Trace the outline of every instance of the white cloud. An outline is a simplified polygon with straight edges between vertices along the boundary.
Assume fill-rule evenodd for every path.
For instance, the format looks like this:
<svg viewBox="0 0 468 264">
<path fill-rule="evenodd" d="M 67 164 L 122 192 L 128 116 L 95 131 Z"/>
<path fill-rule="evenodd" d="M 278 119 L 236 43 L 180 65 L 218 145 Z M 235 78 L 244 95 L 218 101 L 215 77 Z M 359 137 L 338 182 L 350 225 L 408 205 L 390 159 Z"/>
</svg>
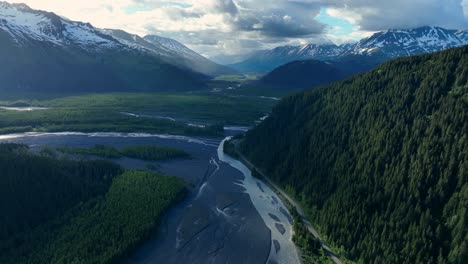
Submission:
<svg viewBox="0 0 468 264">
<path fill-rule="evenodd" d="M 73 20 L 88 22 L 99 28 L 117 28 L 141 35 L 156 34 L 174 38 L 205 55 L 215 56 L 221 53 L 230 54 L 245 53 L 257 49 L 274 47 L 279 45 L 312 42 L 323 42 L 325 38 L 337 42 L 349 41 L 368 35 L 373 31 L 389 28 L 434 25 L 450 27 L 467 27 L 468 0 L 318 0 L 91 0 L 78 1 L 74 0 L 7 0 L 9 2 L 25 3 L 36 9 L 51 11 Z M 315 19 L 322 7 L 326 7 L 328 15 L 345 19 L 354 25 L 352 32 L 346 35 L 338 34 L 340 28 L 326 27 Z"/>
<path fill-rule="evenodd" d="M 332 12 L 345 18 L 357 25 L 363 30 L 369 31 L 384 30 L 390 28 L 412 28 L 422 26 L 439 26 L 449 28 L 466 28 L 468 25 L 467 19 L 464 15 L 467 11 L 467 0 L 390 0 L 379 1 L 359 0 L 343 0 L 340 4 L 336 5 Z"/>
</svg>

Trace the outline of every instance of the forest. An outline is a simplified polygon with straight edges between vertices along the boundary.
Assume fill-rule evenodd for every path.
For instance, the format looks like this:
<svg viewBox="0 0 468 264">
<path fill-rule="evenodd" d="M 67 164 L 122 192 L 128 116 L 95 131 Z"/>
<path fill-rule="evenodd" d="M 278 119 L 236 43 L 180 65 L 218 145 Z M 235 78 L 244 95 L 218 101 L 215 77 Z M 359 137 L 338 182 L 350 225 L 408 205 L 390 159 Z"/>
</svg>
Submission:
<svg viewBox="0 0 468 264">
<path fill-rule="evenodd" d="M 198 127 L 190 126 L 184 123 L 171 120 L 161 119 L 146 117 L 136 117 L 127 115 L 107 109 L 64 108 L 52 109 L 23 112 L 4 110 L 0 110 L 0 134 L 5 134 L 27 132 L 61 132 L 65 131 L 84 132 L 118 132 L 127 133 L 131 132 L 154 133 L 167 133 L 181 135 L 192 135 L 221 136 L 224 131 L 223 126 L 218 124 L 209 125 L 205 127 Z"/>
<path fill-rule="evenodd" d="M 347 258 L 360 263 L 464 263 L 468 257 L 468 86 L 468 46 L 432 54 L 398 59 L 384 64 L 367 73 L 360 74 L 340 82 L 285 98 L 273 110 L 272 114 L 256 128 L 248 132 L 240 144 L 240 151 L 270 176 L 277 183 L 292 194 L 308 211 L 309 216 L 327 242 L 344 251 Z"/>
<path fill-rule="evenodd" d="M 19 144 L 0 144 L 0 211 L 0 263 L 111 263 L 119 260 L 132 250 L 156 228 L 162 215 L 169 207 L 183 198 L 185 193 L 185 183 L 177 178 L 146 171 L 125 171 L 118 165 L 104 161 L 76 161 L 54 158 L 48 155 L 32 153 L 27 146 Z"/>
</svg>

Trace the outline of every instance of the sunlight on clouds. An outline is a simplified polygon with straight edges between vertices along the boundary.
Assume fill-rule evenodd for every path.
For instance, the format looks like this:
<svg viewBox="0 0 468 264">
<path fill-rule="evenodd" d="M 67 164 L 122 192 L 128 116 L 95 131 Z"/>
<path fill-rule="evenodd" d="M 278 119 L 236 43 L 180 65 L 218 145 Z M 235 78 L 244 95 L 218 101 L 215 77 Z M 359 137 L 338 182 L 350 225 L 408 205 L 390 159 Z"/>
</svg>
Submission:
<svg viewBox="0 0 468 264">
<path fill-rule="evenodd" d="M 462 16 L 468 17 L 468 0 L 403 0 L 381 1 L 355 0 L 181 0 L 89 0 L 82 1 L 62 0 L 8 0 L 13 3 L 25 3 L 35 9 L 50 11 L 73 20 L 88 22 L 99 28 L 121 29 L 142 36 L 149 34 L 156 34 L 166 37 L 174 38 L 207 56 L 216 56 L 222 53 L 231 55 L 288 44 L 295 45 L 330 40 L 336 43 L 355 41 L 376 31 L 392 27 L 407 27 L 431 24 L 442 26 L 468 27 L 467 19 Z"/>
</svg>

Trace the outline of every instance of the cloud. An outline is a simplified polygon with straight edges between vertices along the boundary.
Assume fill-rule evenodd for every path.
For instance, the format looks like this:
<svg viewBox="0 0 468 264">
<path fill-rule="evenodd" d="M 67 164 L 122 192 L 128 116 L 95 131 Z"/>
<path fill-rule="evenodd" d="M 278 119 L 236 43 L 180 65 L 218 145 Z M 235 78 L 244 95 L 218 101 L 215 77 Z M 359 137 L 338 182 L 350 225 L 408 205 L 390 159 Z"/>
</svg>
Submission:
<svg viewBox="0 0 468 264">
<path fill-rule="evenodd" d="M 304 44 L 310 42 L 324 42 L 328 39 L 339 43 L 358 39 L 375 31 L 391 28 L 408 28 L 426 25 L 434 25 L 452 28 L 466 28 L 468 24 L 468 0 L 259 0 L 98 0 L 88 1 L 54 0 L 41 1 L 35 0 L 6 0 L 10 2 L 23 2 L 36 9 L 51 11 L 74 20 L 89 22 L 95 26 L 103 28 L 116 28 L 140 35 L 153 34 L 174 38 L 201 53 L 210 56 L 217 56 L 221 53 L 231 55 L 250 52 L 256 49 L 263 49 L 288 44 Z"/>
<path fill-rule="evenodd" d="M 410 0 L 373 1 L 363 0 L 343 0 L 334 7 L 334 13 L 338 16 L 344 17 L 359 26 L 361 30 L 370 31 L 384 30 L 391 28 L 412 28 L 422 26 L 439 26 L 449 28 L 466 28 L 468 25 L 467 19 L 464 14 L 464 5 L 466 13 L 468 7 L 467 0 Z"/>
</svg>

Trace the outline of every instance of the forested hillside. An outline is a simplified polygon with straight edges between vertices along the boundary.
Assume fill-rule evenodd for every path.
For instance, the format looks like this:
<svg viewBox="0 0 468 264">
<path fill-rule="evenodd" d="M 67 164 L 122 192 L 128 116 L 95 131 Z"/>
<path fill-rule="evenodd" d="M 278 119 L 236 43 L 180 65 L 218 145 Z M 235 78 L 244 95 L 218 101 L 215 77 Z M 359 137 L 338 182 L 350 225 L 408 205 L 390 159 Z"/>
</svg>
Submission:
<svg viewBox="0 0 468 264">
<path fill-rule="evenodd" d="M 433 54 L 399 59 L 382 65 L 372 71 L 332 85 L 286 98 L 273 111 L 269 118 L 252 131 L 248 132 L 240 147 L 242 152 L 256 164 L 263 169 L 278 183 L 297 196 L 309 210 L 312 219 L 319 229 L 333 244 L 344 247 L 350 259 L 366 263 L 464 263 L 468 257 L 468 118 L 468 46 Z"/>
<path fill-rule="evenodd" d="M 30 154 L 26 145 L 10 144 L 0 144 L 0 208 L 1 212 L 0 219 L 0 242 L 10 238 L 22 232 L 29 232 L 34 228 L 62 214 L 67 210 L 81 202 L 84 202 L 94 197 L 104 194 L 112 183 L 112 179 L 122 172 L 120 166 L 104 161 L 95 161 L 81 162 L 62 159 L 58 163 L 58 159 Z"/>
<path fill-rule="evenodd" d="M 123 171 L 119 165 L 104 161 L 75 161 L 62 158 L 58 159 L 49 156 L 46 151 L 42 154 L 33 154 L 26 145 L 12 144 L 0 144 L 0 220 L 0 263 L 113 263 L 117 262 L 139 244 L 143 239 L 147 238 L 158 224 L 162 215 L 169 207 L 183 198 L 185 193 L 185 184 L 181 179 L 145 171 Z"/>
</svg>

